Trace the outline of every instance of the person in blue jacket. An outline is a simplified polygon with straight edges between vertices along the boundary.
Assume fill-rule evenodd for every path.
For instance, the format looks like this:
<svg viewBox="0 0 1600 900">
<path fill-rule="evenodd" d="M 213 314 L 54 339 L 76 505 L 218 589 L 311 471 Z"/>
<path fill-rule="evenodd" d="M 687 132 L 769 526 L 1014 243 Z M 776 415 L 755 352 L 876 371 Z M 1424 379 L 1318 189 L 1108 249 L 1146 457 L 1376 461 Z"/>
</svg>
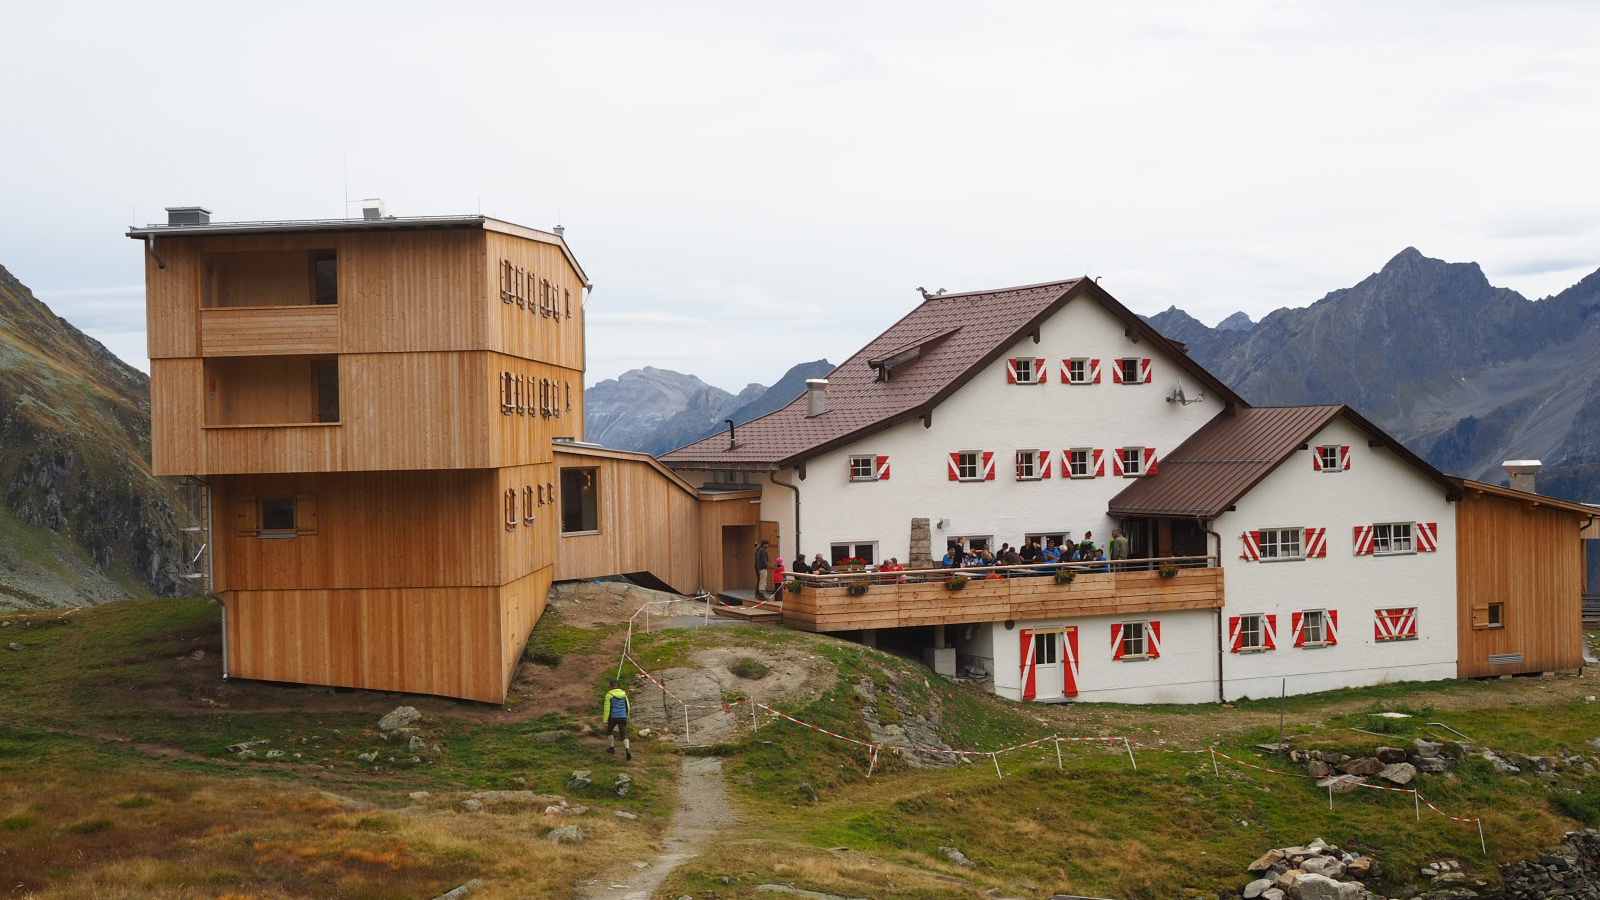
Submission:
<svg viewBox="0 0 1600 900">
<path fill-rule="evenodd" d="M 608 753 L 615 754 L 616 738 L 621 735 L 626 759 L 631 761 L 631 745 L 628 735 L 628 722 L 631 711 L 631 705 L 627 693 L 621 688 L 619 679 L 613 677 L 610 681 L 610 689 L 605 695 L 602 702 L 602 713 L 609 742 Z"/>
</svg>

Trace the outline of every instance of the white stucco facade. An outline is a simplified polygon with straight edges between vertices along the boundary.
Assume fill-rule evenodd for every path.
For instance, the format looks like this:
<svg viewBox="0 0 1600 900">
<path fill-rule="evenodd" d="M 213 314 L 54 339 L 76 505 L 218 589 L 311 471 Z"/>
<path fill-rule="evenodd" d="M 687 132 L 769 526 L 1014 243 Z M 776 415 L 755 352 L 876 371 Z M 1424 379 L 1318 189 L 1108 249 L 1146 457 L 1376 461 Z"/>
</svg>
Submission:
<svg viewBox="0 0 1600 900">
<path fill-rule="evenodd" d="M 1277 649 L 1255 653 L 1224 653 L 1223 668 L 1228 698 L 1274 696 L 1284 687 L 1292 694 L 1395 681 L 1454 678 L 1456 674 L 1456 505 L 1448 500 L 1442 486 L 1383 446 L 1369 447 L 1367 432 L 1338 417 L 1308 442 L 1309 449 L 1295 452 L 1212 524 L 1221 537 L 1226 600 L 1225 625 L 1228 617 L 1258 613 L 1278 616 Z M 1327 550 L 1324 558 L 1271 562 L 1241 560 L 1243 531 L 1296 526 L 1326 528 Z M 1353 553 L 1354 526 L 1396 522 L 1437 522 L 1438 534 L 1435 551 L 1358 556 Z M 1339 644 L 1311 649 L 1292 646 L 1291 614 L 1312 608 L 1339 611 Z M 1417 639 L 1378 643 L 1374 636 L 1375 609 L 1416 607 Z M 1351 467 L 1347 470 L 1316 472 L 1310 456 L 1319 444 L 1351 446 Z"/>
<path fill-rule="evenodd" d="M 910 518 L 927 516 L 935 527 L 932 536 L 933 556 L 940 556 L 948 538 L 977 535 L 1019 546 L 1025 534 L 1070 531 L 1077 540 L 1089 529 L 1103 546 L 1113 524 L 1106 514 L 1108 501 L 1129 482 L 1113 475 L 1111 456 L 1119 446 L 1154 447 L 1158 460 L 1224 408 L 1221 399 L 1211 396 L 1185 406 L 1164 398 L 1180 385 L 1191 400 L 1203 393 L 1199 383 L 1175 360 L 1125 335 L 1126 325 L 1089 298 L 1071 301 L 1041 325 L 1039 342 L 1022 338 L 935 408 L 930 428 L 918 420 L 903 422 L 806 461 L 803 481 L 792 468 L 779 473 L 779 479 L 796 482 L 802 493 L 801 530 L 805 553 L 828 555 L 831 543 L 876 541 L 879 558 L 909 558 Z M 967 450 L 993 452 L 996 474 L 992 481 L 957 482 L 948 480 L 949 453 Z M 1103 450 L 1105 476 L 1085 479 L 1063 478 L 1061 451 L 1077 446 Z M 1053 478 L 1037 481 L 1017 481 L 1013 457 L 1018 449 L 1051 450 Z M 1084 385 L 1061 383 L 1061 361 L 1075 356 L 1101 359 L 1101 383 Z M 1047 384 L 1008 384 L 1006 366 L 1009 357 L 1046 358 Z M 888 481 L 851 482 L 848 459 L 857 455 L 887 456 L 892 471 Z M 1152 358 L 1150 384 L 1116 384 L 1111 373 L 1114 358 Z M 792 530 L 793 498 L 786 489 L 767 487 L 762 510 Z M 794 545 L 785 543 L 786 556 L 793 556 Z"/>
</svg>

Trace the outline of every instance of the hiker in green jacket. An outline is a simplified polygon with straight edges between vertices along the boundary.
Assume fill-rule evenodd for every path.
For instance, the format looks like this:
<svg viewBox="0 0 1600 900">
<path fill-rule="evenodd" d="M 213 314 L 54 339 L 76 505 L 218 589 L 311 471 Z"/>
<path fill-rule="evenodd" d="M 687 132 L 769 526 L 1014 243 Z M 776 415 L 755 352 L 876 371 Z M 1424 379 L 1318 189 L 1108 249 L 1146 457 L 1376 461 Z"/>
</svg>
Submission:
<svg viewBox="0 0 1600 900">
<path fill-rule="evenodd" d="M 605 695 L 602 702 L 602 714 L 609 743 L 608 753 L 615 754 L 617 736 L 621 735 L 626 759 L 631 761 L 631 745 L 628 735 L 628 720 L 632 709 L 627 693 L 621 688 L 619 679 L 613 677 L 610 681 L 610 689 Z"/>
</svg>

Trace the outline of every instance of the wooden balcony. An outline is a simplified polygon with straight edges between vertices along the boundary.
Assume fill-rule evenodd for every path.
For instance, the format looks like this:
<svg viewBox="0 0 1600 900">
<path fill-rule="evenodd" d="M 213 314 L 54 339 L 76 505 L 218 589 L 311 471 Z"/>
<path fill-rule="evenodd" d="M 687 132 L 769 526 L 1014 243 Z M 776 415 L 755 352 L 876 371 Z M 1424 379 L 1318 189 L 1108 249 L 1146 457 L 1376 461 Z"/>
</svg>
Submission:
<svg viewBox="0 0 1600 900">
<path fill-rule="evenodd" d="M 1019 566 L 815 576 L 793 574 L 787 580 L 782 604 L 783 624 L 796 629 L 820 632 L 1164 612 L 1177 610 L 1218 609 L 1224 605 L 1224 575 L 1213 559 L 1199 557 L 1156 560 L 1125 560 L 1112 563 L 1119 571 L 1106 571 L 1107 563 Z M 951 590 L 947 583 L 957 574 L 969 579 L 960 590 Z M 1059 583 L 1054 571 L 1073 571 L 1071 583 Z M 866 585 L 866 594 L 850 596 L 850 584 Z"/>
<path fill-rule="evenodd" d="M 202 309 L 200 313 L 200 348 L 202 356 L 317 355 L 339 353 L 339 307 L 334 305 L 299 305 L 293 306 L 222 307 Z"/>
</svg>

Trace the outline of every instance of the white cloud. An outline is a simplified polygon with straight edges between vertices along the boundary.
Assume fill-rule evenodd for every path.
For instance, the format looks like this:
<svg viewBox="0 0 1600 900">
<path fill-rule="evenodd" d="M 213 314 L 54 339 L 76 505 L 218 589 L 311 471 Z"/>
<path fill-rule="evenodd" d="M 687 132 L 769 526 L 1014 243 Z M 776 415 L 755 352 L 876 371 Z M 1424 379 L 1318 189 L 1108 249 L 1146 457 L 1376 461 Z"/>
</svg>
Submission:
<svg viewBox="0 0 1600 900">
<path fill-rule="evenodd" d="M 1141 313 L 1178 305 L 1205 321 L 1308 303 L 1375 270 L 1407 244 L 1452 260 L 1481 259 L 1492 280 L 1537 296 L 1600 264 L 1593 240 L 1600 197 L 1590 158 L 1600 136 L 1591 95 L 1600 78 L 1600 13 L 1587 4 L 1162 4 L 1150 5 L 819 3 L 783 9 L 741 4 L 555 6 L 487 2 L 442 13 L 430 4 L 368 3 L 242 7 L 191 4 L 150 10 L 124 4 L 35 5 L 7 11 L 8 53 L 0 65 L 0 96 L 18 138 L 0 143 L 0 259 L 60 312 L 95 333 L 130 334 L 143 324 L 137 296 L 117 292 L 143 277 L 139 246 L 119 236 L 129 220 L 158 221 L 162 204 L 209 203 L 224 219 L 338 216 L 345 197 L 383 196 L 399 214 L 481 210 L 538 226 L 561 220 L 596 285 L 589 348 L 592 380 L 646 362 L 686 369 L 724 387 L 773 378 L 799 359 L 845 356 L 916 302 L 915 285 L 959 290 L 1090 274 Z M 141 341 L 119 339 L 117 351 L 142 364 Z"/>
</svg>

